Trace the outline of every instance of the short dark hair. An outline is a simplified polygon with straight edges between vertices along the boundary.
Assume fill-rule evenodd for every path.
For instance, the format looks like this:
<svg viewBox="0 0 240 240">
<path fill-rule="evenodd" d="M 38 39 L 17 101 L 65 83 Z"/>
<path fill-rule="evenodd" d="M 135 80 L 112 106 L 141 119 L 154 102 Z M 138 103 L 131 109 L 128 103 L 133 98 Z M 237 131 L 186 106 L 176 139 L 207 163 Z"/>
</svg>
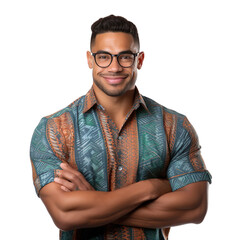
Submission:
<svg viewBox="0 0 240 240">
<path fill-rule="evenodd" d="M 124 18 L 120 16 L 109 15 L 109 16 L 102 18 L 101 18 L 92 24 L 91 28 L 92 32 L 91 38 L 90 47 L 92 47 L 95 41 L 96 35 L 99 34 L 109 32 L 122 32 L 131 34 L 133 37 L 134 41 L 138 46 L 138 48 L 140 48 L 140 44 L 139 40 L 138 31 L 135 25 L 131 22 Z"/>
</svg>

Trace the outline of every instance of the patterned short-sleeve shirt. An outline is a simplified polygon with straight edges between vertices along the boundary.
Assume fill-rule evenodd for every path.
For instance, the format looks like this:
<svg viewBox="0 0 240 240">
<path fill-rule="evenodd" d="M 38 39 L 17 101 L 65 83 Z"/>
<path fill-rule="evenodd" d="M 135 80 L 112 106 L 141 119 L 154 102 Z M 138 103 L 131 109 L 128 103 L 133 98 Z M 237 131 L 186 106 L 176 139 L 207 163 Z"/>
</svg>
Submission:
<svg viewBox="0 0 240 240">
<path fill-rule="evenodd" d="M 211 175 L 207 171 L 200 153 L 200 148 L 196 132 L 185 116 L 174 111 L 168 109 L 148 98 L 142 97 L 136 88 L 135 99 L 131 110 L 127 115 L 122 128 L 118 129 L 103 107 L 97 103 L 93 87 L 85 96 L 81 97 L 64 109 L 52 115 L 43 118 L 35 130 L 32 138 L 30 154 L 33 172 L 33 180 L 37 194 L 46 184 L 53 182 L 61 163 L 66 161 L 72 167 L 81 172 L 89 183 L 98 191 L 113 191 L 133 183 L 150 178 L 168 178 L 173 191 L 195 182 L 202 181 L 211 182 Z M 92 229 L 79 229 L 71 231 L 60 231 L 60 239 L 65 240 L 82 239 L 93 240 L 108 239 L 139 240 L 143 239 L 154 240 L 167 238 L 168 229 L 149 229 L 130 227 L 112 224 Z"/>
</svg>

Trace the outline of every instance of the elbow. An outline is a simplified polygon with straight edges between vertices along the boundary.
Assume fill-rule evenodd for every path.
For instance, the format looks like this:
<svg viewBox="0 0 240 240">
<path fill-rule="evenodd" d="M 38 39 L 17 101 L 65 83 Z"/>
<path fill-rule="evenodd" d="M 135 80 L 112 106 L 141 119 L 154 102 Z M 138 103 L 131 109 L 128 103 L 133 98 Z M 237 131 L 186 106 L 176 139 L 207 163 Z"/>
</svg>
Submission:
<svg viewBox="0 0 240 240">
<path fill-rule="evenodd" d="M 198 224 L 202 223 L 205 218 L 206 214 L 207 214 L 208 206 L 208 199 L 207 194 L 203 194 L 201 198 L 197 201 L 195 201 L 194 208 L 192 210 L 193 214 L 191 215 L 193 216 L 192 223 Z"/>
<path fill-rule="evenodd" d="M 69 225 L 63 222 L 55 222 L 56 227 L 60 230 L 65 231 L 69 231 L 74 230 L 72 229 L 74 228 Z"/>
<path fill-rule="evenodd" d="M 70 231 L 74 230 L 74 228 L 68 224 L 62 223 L 57 224 L 55 225 L 57 226 L 59 230 L 64 231 Z"/>
<path fill-rule="evenodd" d="M 73 230 L 74 228 L 70 222 L 66 220 L 67 218 L 67 213 L 63 212 L 59 212 L 57 215 L 57 216 L 52 217 L 54 224 L 55 222 L 56 227 L 60 229 L 60 230 L 67 231 Z"/>
<path fill-rule="evenodd" d="M 56 227 L 63 231 L 69 231 L 79 228 L 77 229 L 84 228 L 86 225 L 86 221 L 82 220 L 83 221 L 79 221 L 79 218 L 77 222 L 75 221 L 74 220 L 73 216 L 71 216 L 70 212 L 59 212 L 57 216 L 53 217 L 53 222 L 55 223 Z"/>
<path fill-rule="evenodd" d="M 198 224 L 202 223 L 206 215 L 207 211 L 207 204 L 203 204 L 194 210 L 194 214 L 193 223 Z"/>
<path fill-rule="evenodd" d="M 64 221 L 58 220 L 53 222 L 55 223 L 55 224 L 57 228 L 58 228 L 63 231 L 69 231 L 74 230 L 74 227 L 70 224 Z"/>
<path fill-rule="evenodd" d="M 206 215 L 206 212 L 200 212 L 195 219 L 194 223 L 197 224 L 198 224 L 202 223 Z"/>
</svg>

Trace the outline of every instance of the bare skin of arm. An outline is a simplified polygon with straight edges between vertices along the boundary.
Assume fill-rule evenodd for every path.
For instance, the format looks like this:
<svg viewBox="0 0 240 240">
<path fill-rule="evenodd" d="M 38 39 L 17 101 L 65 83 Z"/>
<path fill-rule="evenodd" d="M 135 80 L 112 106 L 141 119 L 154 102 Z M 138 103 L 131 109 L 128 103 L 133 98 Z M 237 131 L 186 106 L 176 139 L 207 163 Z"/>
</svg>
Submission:
<svg viewBox="0 0 240 240">
<path fill-rule="evenodd" d="M 162 192 L 159 197 L 149 202 L 144 203 L 139 206 L 121 218 L 116 220 L 114 223 L 124 225 L 136 227 L 155 228 L 162 228 L 172 226 L 181 225 L 187 223 L 199 223 L 203 220 L 207 210 L 207 196 L 208 182 L 199 182 L 190 184 L 172 193 L 168 180 L 161 180 L 160 188 L 162 188 Z M 81 189 L 83 185 L 81 182 L 77 181 L 74 176 L 78 175 L 78 172 L 74 170 L 67 165 L 63 164 L 62 166 L 63 170 L 59 179 L 57 180 L 62 186 L 65 191 L 73 191 L 74 188 Z"/>
<path fill-rule="evenodd" d="M 92 191 L 92 189 L 68 192 L 61 189 L 61 185 L 55 182 L 48 184 L 41 189 L 40 193 L 40 197 L 44 203 L 57 227 L 63 230 L 70 230 L 78 228 L 90 228 L 104 225 L 115 222 L 118 219 L 124 216 L 145 202 L 151 200 L 155 199 L 168 190 L 160 187 L 161 183 L 160 179 L 150 179 L 133 184 L 115 191 L 109 192 Z"/>
<path fill-rule="evenodd" d="M 188 185 L 174 192 L 167 193 L 152 201 L 151 202 L 141 206 L 133 211 L 122 218 L 116 221 L 117 224 L 130 226 L 134 227 L 155 228 L 162 228 L 180 225 L 188 223 L 201 223 L 206 215 L 207 209 L 207 194 L 208 182 L 196 182 Z"/>
</svg>

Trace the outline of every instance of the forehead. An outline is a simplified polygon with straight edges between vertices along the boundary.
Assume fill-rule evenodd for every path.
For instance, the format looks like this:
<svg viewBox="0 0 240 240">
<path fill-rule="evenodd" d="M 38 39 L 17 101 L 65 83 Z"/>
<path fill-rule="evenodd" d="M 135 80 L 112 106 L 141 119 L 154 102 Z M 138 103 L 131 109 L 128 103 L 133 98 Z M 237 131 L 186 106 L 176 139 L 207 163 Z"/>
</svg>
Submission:
<svg viewBox="0 0 240 240">
<path fill-rule="evenodd" d="M 121 51 L 130 50 L 134 52 L 138 51 L 137 50 L 137 47 L 131 34 L 120 32 L 106 32 L 108 33 L 103 33 L 99 34 L 96 36 L 94 45 L 92 47 L 92 51 L 95 52 L 101 50 L 107 51 L 113 54 L 121 52 Z"/>
</svg>

